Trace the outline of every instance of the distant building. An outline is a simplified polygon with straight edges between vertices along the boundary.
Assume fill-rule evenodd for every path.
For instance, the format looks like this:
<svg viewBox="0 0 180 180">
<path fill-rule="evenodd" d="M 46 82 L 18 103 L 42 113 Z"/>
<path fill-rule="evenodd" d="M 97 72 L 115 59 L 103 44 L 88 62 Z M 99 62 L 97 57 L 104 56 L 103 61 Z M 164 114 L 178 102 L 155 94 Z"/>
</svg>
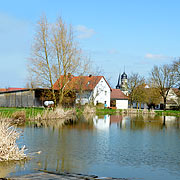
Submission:
<svg viewBox="0 0 180 180">
<path fill-rule="evenodd" d="M 124 72 L 120 77 L 120 75 L 119 73 L 118 82 L 116 86 L 116 89 L 120 89 L 127 97 L 128 95 L 128 83 L 127 74 Z"/>
<path fill-rule="evenodd" d="M 35 89 L 15 88 L 9 88 L 7 89 L 0 89 L 0 107 L 43 107 L 44 105 L 44 101 L 49 100 L 49 97 L 47 96 L 49 91 L 49 89 L 43 89 L 39 88 Z"/>
</svg>

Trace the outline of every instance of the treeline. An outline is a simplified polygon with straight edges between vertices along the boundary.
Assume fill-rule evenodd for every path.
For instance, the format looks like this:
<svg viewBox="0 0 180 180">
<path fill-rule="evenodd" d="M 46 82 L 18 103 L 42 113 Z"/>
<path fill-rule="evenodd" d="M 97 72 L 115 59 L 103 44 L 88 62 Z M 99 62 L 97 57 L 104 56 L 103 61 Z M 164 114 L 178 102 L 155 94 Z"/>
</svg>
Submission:
<svg viewBox="0 0 180 180">
<path fill-rule="evenodd" d="M 150 72 L 150 74 L 149 78 L 145 80 L 145 78 L 137 73 L 133 73 L 129 76 L 128 80 L 129 98 L 131 105 L 135 102 L 141 106 L 142 103 L 146 103 L 150 108 L 154 107 L 163 101 L 164 106 L 163 109 L 166 109 L 167 99 L 168 94 L 171 88 L 179 88 L 180 86 L 180 59 L 176 60 L 171 64 L 167 64 L 158 66 L 155 65 Z M 180 103 L 180 101 L 176 101 L 178 107 Z"/>
</svg>

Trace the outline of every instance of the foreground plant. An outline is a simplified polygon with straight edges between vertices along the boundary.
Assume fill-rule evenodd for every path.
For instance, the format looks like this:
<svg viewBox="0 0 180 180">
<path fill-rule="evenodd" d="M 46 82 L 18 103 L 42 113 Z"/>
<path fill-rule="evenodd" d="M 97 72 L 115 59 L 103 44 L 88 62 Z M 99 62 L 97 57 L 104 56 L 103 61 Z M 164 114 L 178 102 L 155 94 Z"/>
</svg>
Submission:
<svg viewBox="0 0 180 180">
<path fill-rule="evenodd" d="M 23 146 L 20 150 L 16 142 L 18 138 L 19 140 L 20 134 L 13 126 L 10 126 L 10 123 L 6 121 L 2 120 L 4 121 L 0 121 L 0 161 L 5 161 L 18 160 L 22 160 L 27 158 L 27 155 L 23 152 L 25 152 L 25 146 Z"/>
</svg>

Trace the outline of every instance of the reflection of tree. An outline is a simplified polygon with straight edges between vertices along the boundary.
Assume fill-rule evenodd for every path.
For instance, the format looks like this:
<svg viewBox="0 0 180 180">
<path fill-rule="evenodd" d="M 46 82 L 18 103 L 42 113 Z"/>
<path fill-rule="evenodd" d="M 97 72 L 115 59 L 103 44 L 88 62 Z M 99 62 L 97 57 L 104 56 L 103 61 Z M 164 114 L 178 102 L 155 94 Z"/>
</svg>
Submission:
<svg viewBox="0 0 180 180">
<path fill-rule="evenodd" d="M 24 166 L 25 161 L 24 163 L 24 161 L 20 161 L 15 163 L 13 162 L 0 162 L 0 178 L 3 178 L 9 176 L 7 175 L 13 172 L 15 172 L 15 168 L 17 171 L 18 167 Z"/>
<path fill-rule="evenodd" d="M 152 131 L 156 131 L 160 130 L 164 127 L 168 128 L 169 127 L 174 127 L 179 128 L 179 122 L 177 118 L 178 117 L 171 118 L 167 116 L 152 116 L 148 114 L 146 115 L 132 115 L 134 114 L 130 115 L 130 122 L 128 125 L 125 120 L 124 122 L 122 119 L 122 123 L 121 128 L 124 129 L 138 130 L 142 130 L 146 129 Z"/>
</svg>

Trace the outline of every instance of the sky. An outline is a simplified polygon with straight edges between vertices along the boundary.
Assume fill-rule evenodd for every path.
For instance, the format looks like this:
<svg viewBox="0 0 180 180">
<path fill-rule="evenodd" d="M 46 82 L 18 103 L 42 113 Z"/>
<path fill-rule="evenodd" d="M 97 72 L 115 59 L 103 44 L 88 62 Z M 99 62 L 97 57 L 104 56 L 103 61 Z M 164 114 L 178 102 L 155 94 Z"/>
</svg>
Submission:
<svg viewBox="0 0 180 180">
<path fill-rule="evenodd" d="M 138 73 L 143 76 L 148 77 L 149 73 L 154 65 L 170 64 L 180 56 L 180 5 L 180 0 L 25 0 L 8 0 L 1 1 L 0 10 L 0 88 L 17 87 L 25 87 L 27 79 L 27 66 L 37 22 L 42 14 L 46 14 L 47 18 L 50 22 L 54 22 L 59 15 L 65 20 L 67 24 L 72 24 L 80 46 L 83 50 L 90 58 L 94 65 L 102 69 L 102 73 L 109 81 L 113 89 L 116 86 L 119 73 L 123 73 L 124 69 L 127 74 Z"/>
</svg>

